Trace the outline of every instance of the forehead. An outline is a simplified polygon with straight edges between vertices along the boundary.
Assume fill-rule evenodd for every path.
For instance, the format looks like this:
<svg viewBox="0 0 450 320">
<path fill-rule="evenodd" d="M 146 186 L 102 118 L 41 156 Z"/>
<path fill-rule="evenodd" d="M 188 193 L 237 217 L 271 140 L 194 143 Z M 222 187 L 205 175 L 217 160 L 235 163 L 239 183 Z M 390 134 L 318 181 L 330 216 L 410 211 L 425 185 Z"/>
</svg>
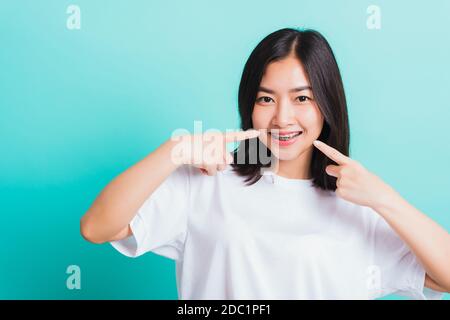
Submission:
<svg viewBox="0 0 450 320">
<path fill-rule="evenodd" d="M 261 86 L 267 87 L 276 91 L 288 90 L 294 87 L 310 85 L 309 84 L 306 73 L 301 62 L 297 58 L 292 56 L 289 56 L 281 60 L 272 62 L 267 66 L 261 81 Z"/>
</svg>

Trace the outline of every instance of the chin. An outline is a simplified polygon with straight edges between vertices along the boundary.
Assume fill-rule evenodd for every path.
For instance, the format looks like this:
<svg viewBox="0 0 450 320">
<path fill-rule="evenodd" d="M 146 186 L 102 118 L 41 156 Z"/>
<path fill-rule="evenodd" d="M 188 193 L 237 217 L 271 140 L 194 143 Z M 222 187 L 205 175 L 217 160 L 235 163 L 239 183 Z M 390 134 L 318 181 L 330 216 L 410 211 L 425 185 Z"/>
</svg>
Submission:
<svg viewBox="0 0 450 320">
<path fill-rule="evenodd" d="M 305 152 L 310 148 L 306 147 L 305 147 L 304 143 L 297 143 L 295 144 L 290 146 L 286 148 L 276 146 L 273 149 L 271 144 L 269 148 L 274 156 L 281 161 L 287 161 L 294 160 L 298 158 Z M 312 142 L 310 145 L 312 146 Z"/>
<path fill-rule="evenodd" d="M 281 161 L 288 161 L 297 159 L 304 151 L 300 150 L 292 150 L 286 151 L 288 150 L 283 150 L 276 153 L 274 153 L 275 157 Z"/>
</svg>

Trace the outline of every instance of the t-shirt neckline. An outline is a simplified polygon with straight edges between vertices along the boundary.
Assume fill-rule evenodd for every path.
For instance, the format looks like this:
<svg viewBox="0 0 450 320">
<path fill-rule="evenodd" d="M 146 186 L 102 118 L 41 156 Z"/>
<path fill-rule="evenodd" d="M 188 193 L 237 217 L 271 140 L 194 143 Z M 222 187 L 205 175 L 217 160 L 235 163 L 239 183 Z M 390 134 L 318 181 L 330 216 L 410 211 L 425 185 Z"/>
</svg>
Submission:
<svg viewBox="0 0 450 320">
<path fill-rule="evenodd" d="M 272 171 L 266 171 L 263 176 L 264 177 L 265 177 L 274 184 L 279 185 L 300 186 L 312 186 L 313 178 L 308 179 L 304 179 L 290 178 L 284 177 L 277 174 Z"/>
</svg>

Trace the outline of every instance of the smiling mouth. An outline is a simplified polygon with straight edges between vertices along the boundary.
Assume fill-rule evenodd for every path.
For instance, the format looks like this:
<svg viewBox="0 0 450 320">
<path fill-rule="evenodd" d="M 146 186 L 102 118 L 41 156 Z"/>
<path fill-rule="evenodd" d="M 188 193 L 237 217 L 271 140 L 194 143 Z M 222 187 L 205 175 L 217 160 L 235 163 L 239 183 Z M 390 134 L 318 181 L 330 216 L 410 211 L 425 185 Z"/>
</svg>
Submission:
<svg viewBox="0 0 450 320">
<path fill-rule="evenodd" d="M 288 132 L 290 133 L 284 132 L 279 132 L 278 134 L 270 132 L 269 133 L 273 138 L 278 140 L 281 141 L 288 141 L 293 139 L 298 136 L 299 136 L 304 132 L 302 131 L 295 131 L 293 132 Z"/>
</svg>

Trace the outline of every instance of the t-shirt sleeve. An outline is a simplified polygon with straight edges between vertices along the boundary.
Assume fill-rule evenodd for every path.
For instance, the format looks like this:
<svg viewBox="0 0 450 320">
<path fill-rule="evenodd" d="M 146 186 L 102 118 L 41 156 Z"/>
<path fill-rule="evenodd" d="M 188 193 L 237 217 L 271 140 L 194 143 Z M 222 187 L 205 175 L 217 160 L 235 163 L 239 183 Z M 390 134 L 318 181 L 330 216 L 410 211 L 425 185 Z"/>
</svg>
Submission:
<svg viewBox="0 0 450 320">
<path fill-rule="evenodd" d="M 382 217 L 378 216 L 375 221 L 372 236 L 372 259 L 373 265 L 377 267 L 379 271 L 379 288 L 375 297 L 382 297 L 390 294 L 394 294 L 420 300 L 435 300 L 442 299 L 444 293 L 424 287 L 426 272 L 423 266 L 408 246 Z"/>
<path fill-rule="evenodd" d="M 187 230 L 187 222 L 189 210 L 190 188 L 190 182 L 189 169 L 188 165 L 181 165 L 169 175 L 157 189 L 150 195 L 139 209 L 130 223 L 130 227 L 133 233 L 130 237 L 120 240 L 110 242 L 113 247 L 123 254 L 129 257 L 137 257 L 149 251 L 174 260 L 181 260 L 183 255 L 184 246 Z"/>
</svg>

